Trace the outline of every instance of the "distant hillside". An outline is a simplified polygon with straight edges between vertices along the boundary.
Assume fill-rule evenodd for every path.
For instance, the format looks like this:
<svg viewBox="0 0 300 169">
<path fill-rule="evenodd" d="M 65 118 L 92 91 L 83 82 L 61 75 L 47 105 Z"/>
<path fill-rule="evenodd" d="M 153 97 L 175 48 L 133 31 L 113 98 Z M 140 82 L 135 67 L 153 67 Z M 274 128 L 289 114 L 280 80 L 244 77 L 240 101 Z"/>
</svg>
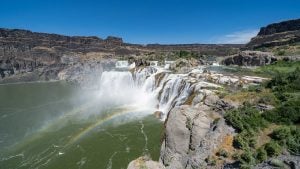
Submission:
<svg viewBox="0 0 300 169">
<path fill-rule="evenodd" d="M 245 46 L 249 49 L 257 49 L 267 47 L 281 46 L 283 45 L 294 44 L 300 42 L 300 19 L 296 19 L 294 20 L 290 20 L 277 23 L 274 23 L 261 28 L 257 36 L 251 39 L 251 41 Z"/>
<path fill-rule="evenodd" d="M 58 73 L 70 68 L 74 68 L 71 73 L 83 74 L 86 68 L 92 70 L 105 60 L 126 59 L 138 57 L 142 57 L 148 60 L 157 60 L 174 59 L 180 57 L 187 57 L 214 56 L 224 56 L 233 54 L 238 52 L 243 45 L 225 45 L 203 44 L 185 44 L 167 45 L 153 44 L 145 45 L 124 43 L 122 38 L 110 36 L 104 39 L 94 36 L 67 36 L 55 34 L 33 32 L 28 30 L 14 29 L 8 29 L 0 28 L 0 84 L 3 80 L 6 82 L 30 81 L 48 79 L 58 79 Z M 72 74 L 70 77 L 74 77 Z"/>
</svg>

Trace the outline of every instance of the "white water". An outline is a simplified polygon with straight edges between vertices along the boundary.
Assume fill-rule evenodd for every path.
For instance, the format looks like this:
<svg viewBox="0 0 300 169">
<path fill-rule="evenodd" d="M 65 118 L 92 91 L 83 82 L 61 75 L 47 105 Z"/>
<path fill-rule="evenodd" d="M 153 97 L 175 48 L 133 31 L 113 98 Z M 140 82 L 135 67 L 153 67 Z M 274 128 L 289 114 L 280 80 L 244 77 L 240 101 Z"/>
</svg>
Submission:
<svg viewBox="0 0 300 169">
<path fill-rule="evenodd" d="M 155 101 L 154 97 L 145 91 L 139 85 L 134 79 L 133 75 L 128 71 L 110 71 L 108 72 L 103 72 L 101 77 L 100 84 L 99 97 L 105 102 L 101 104 L 107 106 L 133 106 L 138 108 L 149 109 L 153 109 L 154 105 L 155 105 Z"/>
<path fill-rule="evenodd" d="M 115 65 L 116 68 L 127 68 L 129 65 L 128 61 L 117 61 Z"/>
<path fill-rule="evenodd" d="M 150 66 L 154 66 L 157 67 L 158 65 L 158 61 L 150 61 Z"/>
<path fill-rule="evenodd" d="M 175 74 L 171 74 L 167 72 L 162 69 L 151 67 L 147 67 L 142 69 L 136 70 L 132 73 L 128 71 L 115 71 L 103 72 L 100 83 L 100 91 L 99 96 L 105 98 L 106 102 L 107 103 L 103 105 L 112 105 L 116 106 L 125 105 L 136 106 L 137 108 L 141 108 L 151 110 L 150 113 L 158 110 L 163 112 L 163 121 L 166 117 L 168 112 L 175 106 L 183 104 L 188 98 L 194 90 L 195 85 L 187 80 L 187 75 Z M 159 75 L 163 76 L 161 79 L 157 78 Z"/>
</svg>

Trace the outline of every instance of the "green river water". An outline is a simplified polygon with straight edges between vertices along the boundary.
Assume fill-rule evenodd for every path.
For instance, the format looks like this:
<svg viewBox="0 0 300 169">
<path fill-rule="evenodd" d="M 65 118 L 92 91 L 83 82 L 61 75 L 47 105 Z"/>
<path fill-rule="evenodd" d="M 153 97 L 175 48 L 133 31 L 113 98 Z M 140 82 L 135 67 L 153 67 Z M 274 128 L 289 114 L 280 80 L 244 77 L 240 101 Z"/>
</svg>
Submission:
<svg viewBox="0 0 300 169">
<path fill-rule="evenodd" d="M 150 155 L 154 160 L 158 160 L 160 148 L 160 141 L 162 130 L 162 122 L 152 116 L 151 113 L 126 107 L 111 107 L 98 103 L 99 99 L 104 99 L 95 97 L 96 90 L 87 90 L 79 89 L 64 82 L 49 82 L 47 83 L 32 83 L 0 85 L 0 169 L 29 169 L 34 168 L 47 169 L 116 169 L 127 168 L 128 163 L 132 160 L 144 154 Z"/>
</svg>

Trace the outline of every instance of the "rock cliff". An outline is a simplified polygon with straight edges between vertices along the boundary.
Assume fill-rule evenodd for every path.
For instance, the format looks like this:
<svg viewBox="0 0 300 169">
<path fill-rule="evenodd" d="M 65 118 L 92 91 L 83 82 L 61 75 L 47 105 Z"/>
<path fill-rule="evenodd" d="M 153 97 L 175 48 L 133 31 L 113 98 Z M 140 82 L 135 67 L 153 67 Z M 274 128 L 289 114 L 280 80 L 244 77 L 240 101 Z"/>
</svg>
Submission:
<svg viewBox="0 0 300 169">
<path fill-rule="evenodd" d="M 221 63 L 225 65 L 231 65 L 248 66 L 261 66 L 270 64 L 277 60 L 276 57 L 274 57 L 272 53 L 267 52 L 253 51 L 242 51 L 237 54 L 227 57 L 223 60 L 222 61 Z"/>
<path fill-rule="evenodd" d="M 251 39 L 251 40 L 246 46 L 247 48 L 252 49 L 256 49 L 264 47 L 269 47 L 278 46 L 295 43 L 300 41 L 300 19 L 296 19 L 294 20 L 290 20 L 271 24 L 265 27 L 262 27 L 259 32 L 257 36 Z"/>
<path fill-rule="evenodd" d="M 158 44 L 152 45 L 144 45 L 124 43 L 122 39 L 117 37 L 109 36 L 105 39 L 94 36 L 67 36 L 55 34 L 31 32 L 32 31 L 17 29 L 6 29 L 0 28 L 0 83 L 24 81 L 49 80 L 59 79 L 58 74 L 62 71 L 75 69 L 73 65 L 80 64 L 89 66 L 91 62 L 95 63 L 99 63 L 105 59 L 128 59 L 132 57 L 142 56 L 147 59 L 151 56 L 151 59 L 157 59 L 158 57 L 162 60 L 173 52 L 185 50 L 188 51 L 192 51 L 198 55 L 203 55 L 207 54 L 219 56 L 234 52 L 237 52 L 242 45 L 216 45 L 194 44 L 162 45 Z M 87 69 L 91 69 L 96 66 L 92 66 Z M 86 74 L 89 72 L 85 72 L 82 74 Z"/>
</svg>

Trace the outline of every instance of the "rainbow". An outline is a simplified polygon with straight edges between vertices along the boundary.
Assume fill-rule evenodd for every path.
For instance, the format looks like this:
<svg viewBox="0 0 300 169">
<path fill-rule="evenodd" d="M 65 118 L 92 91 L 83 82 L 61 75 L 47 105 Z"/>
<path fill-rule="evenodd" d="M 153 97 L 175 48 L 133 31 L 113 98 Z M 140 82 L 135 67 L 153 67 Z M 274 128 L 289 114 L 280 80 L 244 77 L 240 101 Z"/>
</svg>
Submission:
<svg viewBox="0 0 300 169">
<path fill-rule="evenodd" d="M 67 145 L 71 145 L 79 140 L 85 135 L 95 128 L 96 127 L 102 124 L 115 118 L 129 113 L 141 111 L 146 110 L 141 108 L 131 107 L 128 106 L 123 108 L 121 107 L 119 107 L 117 111 L 112 112 L 107 116 L 98 120 L 96 123 L 94 123 L 87 127 L 83 130 L 71 138 Z"/>
</svg>

